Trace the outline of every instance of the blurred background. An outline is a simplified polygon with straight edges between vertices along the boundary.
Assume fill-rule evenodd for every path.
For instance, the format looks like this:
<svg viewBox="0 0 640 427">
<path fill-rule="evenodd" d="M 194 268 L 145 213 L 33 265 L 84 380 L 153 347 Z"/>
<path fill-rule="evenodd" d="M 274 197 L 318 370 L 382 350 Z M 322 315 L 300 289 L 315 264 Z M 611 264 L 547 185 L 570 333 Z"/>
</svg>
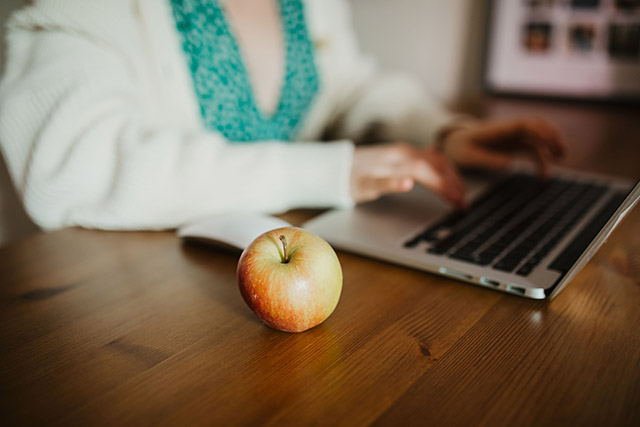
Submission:
<svg viewBox="0 0 640 427">
<path fill-rule="evenodd" d="M 363 50 L 374 55 L 382 69 L 409 71 L 421 79 L 428 91 L 445 103 L 478 96 L 482 93 L 485 34 L 490 4 L 489 0 L 351 0 L 354 24 Z"/>
<path fill-rule="evenodd" d="M 601 98 L 621 94 L 615 92 L 617 81 L 623 82 L 622 89 L 632 92 L 640 100 L 640 0 L 350 0 L 353 11 L 353 20 L 363 50 L 373 55 L 382 69 L 407 71 L 414 74 L 422 81 L 428 91 L 446 105 L 455 106 L 470 100 L 482 100 L 487 94 L 484 69 L 489 69 L 487 80 L 494 91 L 513 94 L 549 94 L 569 88 L 573 91 L 569 96 L 596 95 Z M 3 163 L 0 167 L 0 246 L 37 230 L 23 212 Z M 0 0 L 0 20 L 3 35 L 1 45 L 0 66 L 4 69 L 4 28 L 6 20 L 13 10 L 23 5 L 26 0 Z M 583 129 L 582 119 L 576 119 L 576 130 Z"/>
</svg>

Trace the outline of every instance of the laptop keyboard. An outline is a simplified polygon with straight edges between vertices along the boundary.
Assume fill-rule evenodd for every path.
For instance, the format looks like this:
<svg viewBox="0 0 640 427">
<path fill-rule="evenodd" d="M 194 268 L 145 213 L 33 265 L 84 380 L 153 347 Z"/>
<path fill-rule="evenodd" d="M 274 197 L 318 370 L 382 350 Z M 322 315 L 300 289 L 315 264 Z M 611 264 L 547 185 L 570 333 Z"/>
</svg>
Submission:
<svg viewBox="0 0 640 427">
<path fill-rule="evenodd" d="M 511 174 L 490 188 L 473 203 L 467 211 L 452 213 L 439 222 L 405 243 L 405 247 L 416 247 L 421 241 L 431 242 L 428 252 L 483 266 L 490 266 L 495 269 L 527 276 L 540 261 L 548 254 L 585 214 L 606 192 L 607 188 L 600 185 L 561 179 L 541 180 L 531 175 Z M 587 229 L 594 229 L 595 233 L 583 244 L 572 243 L 559 257 L 565 260 L 555 260 L 549 268 L 568 269 L 579 256 L 618 206 L 620 201 L 611 200 L 596 216 Z M 600 226 L 594 222 L 603 222 Z"/>
</svg>

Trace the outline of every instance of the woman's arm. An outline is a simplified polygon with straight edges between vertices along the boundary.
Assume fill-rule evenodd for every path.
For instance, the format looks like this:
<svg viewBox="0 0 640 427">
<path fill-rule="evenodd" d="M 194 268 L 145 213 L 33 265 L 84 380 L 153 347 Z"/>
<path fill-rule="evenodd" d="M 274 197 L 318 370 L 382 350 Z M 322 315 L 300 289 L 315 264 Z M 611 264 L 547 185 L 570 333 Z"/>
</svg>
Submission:
<svg viewBox="0 0 640 427">
<path fill-rule="evenodd" d="M 39 226 L 48 229 L 72 225 L 114 229 L 171 228 L 190 220 L 219 212 L 255 210 L 275 212 L 302 206 L 342 206 L 350 204 L 349 183 L 353 147 L 351 142 L 291 144 L 273 141 L 256 144 L 228 144 L 221 135 L 197 129 L 193 130 L 163 123 L 150 96 L 144 91 L 145 68 L 132 66 L 131 60 L 98 40 L 76 31 L 68 32 L 62 27 L 28 26 L 24 19 L 11 29 L 7 69 L 0 91 L 0 138 L 4 156 L 27 211 Z"/>
</svg>

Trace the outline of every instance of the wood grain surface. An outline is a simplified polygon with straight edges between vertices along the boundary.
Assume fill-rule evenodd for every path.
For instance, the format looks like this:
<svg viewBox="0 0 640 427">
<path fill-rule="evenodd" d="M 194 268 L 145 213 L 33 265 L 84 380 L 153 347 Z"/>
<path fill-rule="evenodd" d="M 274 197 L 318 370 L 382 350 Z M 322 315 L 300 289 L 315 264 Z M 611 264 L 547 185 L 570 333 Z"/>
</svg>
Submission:
<svg viewBox="0 0 640 427">
<path fill-rule="evenodd" d="M 640 425 L 640 209 L 634 209 L 577 277 L 552 301 L 532 301 L 346 253 L 338 252 L 344 275 L 343 295 L 334 314 L 324 324 L 301 334 L 281 333 L 262 325 L 241 299 L 234 274 L 239 254 L 180 242 L 173 232 L 107 232 L 73 229 L 37 234 L 0 249 L 0 425 L 370 425 Z M 504 100 L 480 109 L 498 117 L 516 110 L 538 114 L 548 109 L 602 119 L 600 131 L 582 142 L 597 154 L 605 143 L 613 153 L 606 156 L 582 153 L 571 156 L 572 165 L 637 178 L 640 173 L 638 110 L 626 106 L 610 117 L 599 108 Z M 285 217 L 296 224 L 318 211 L 293 211 Z M 557 121 L 562 132 L 578 132 L 573 120 Z M 608 125 L 623 119 L 627 116 L 626 133 Z M 622 135 L 617 144 L 606 135 Z"/>
</svg>

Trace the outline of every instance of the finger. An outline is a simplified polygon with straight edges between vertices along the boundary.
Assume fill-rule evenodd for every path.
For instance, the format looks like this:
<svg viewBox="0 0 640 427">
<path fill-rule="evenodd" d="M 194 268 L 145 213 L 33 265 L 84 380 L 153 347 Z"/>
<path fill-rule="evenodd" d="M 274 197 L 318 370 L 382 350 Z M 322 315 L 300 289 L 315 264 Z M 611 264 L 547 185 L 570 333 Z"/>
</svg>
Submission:
<svg viewBox="0 0 640 427">
<path fill-rule="evenodd" d="M 535 121 L 520 121 L 516 123 L 520 128 L 520 134 L 518 138 L 514 140 L 513 148 L 520 148 L 522 151 L 516 150 L 513 154 L 519 158 L 524 158 L 534 162 L 538 171 L 539 175 L 546 179 L 549 176 L 550 164 L 551 159 L 561 156 L 564 152 L 564 148 L 557 135 L 553 132 L 551 127 L 541 120 Z M 474 158 L 474 162 L 480 162 L 481 165 L 497 170 L 506 170 L 512 165 L 513 158 L 505 153 L 482 149 L 482 144 L 475 146 Z M 509 131 L 513 133 L 515 128 L 511 126 Z M 501 127 L 501 129 L 507 129 L 507 127 Z"/>
<path fill-rule="evenodd" d="M 431 152 L 426 154 L 432 158 L 431 162 L 438 170 L 443 177 L 445 182 L 453 188 L 455 196 L 461 202 L 458 207 L 465 209 L 467 205 L 465 196 L 466 192 L 464 182 L 457 168 L 445 157 L 436 152 Z"/>
<path fill-rule="evenodd" d="M 543 132 L 546 136 L 552 143 L 553 150 L 556 157 L 562 157 L 566 155 L 567 149 L 563 139 L 557 129 L 546 121 L 541 119 L 538 119 L 536 128 L 541 132 Z"/>
<path fill-rule="evenodd" d="M 433 191 L 448 202 L 457 208 L 462 209 L 466 206 L 463 187 L 458 181 L 457 172 L 452 174 L 440 170 L 425 159 L 416 159 L 412 169 L 412 175 L 416 182 Z"/>
<path fill-rule="evenodd" d="M 380 178 L 376 177 L 368 177 L 361 180 L 360 188 L 355 202 L 362 202 L 374 200 L 386 194 L 395 193 L 406 192 L 412 189 L 414 185 L 413 179 L 409 177 L 399 177 L 394 176 L 390 177 L 384 177 Z"/>
<path fill-rule="evenodd" d="M 538 145 L 543 147 L 547 150 L 555 157 L 561 157 L 565 154 L 566 149 L 559 134 L 549 123 L 542 119 L 528 120 L 525 119 L 521 120 L 513 120 L 497 122 L 490 122 L 474 129 L 473 139 L 478 142 L 487 144 L 500 143 L 511 140 L 520 145 Z"/>
<path fill-rule="evenodd" d="M 493 121 L 480 125 L 473 129 L 473 138 L 478 141 L 483 142 L 489 142 L 498 141 L 507 138 L 516 137 L 522 133 L 524 122 L 521 120 L 509 120 L 505 121 Z"/>
<path fill-rule="evenodd" d="M 532 155 L 528 156 L 537 166 L 538 173 L 542 178 L 547 179 L 550 174 L 550 162 L 549 158 L 548 151 L 541 147 L 537 146 L 533 146 L 531 151 Z"/>
<path fill-rule="evenodd" d="M 487 150 L 480 146 L 474 146 L 469 149 L 469 158 L 473 158 L 473 165 L 477 167 L 481 167 L 496 171 L 503 172 L 507 171 L 511 168 L 514 159 L 512 155 L 503 152 Z"/>
<path fill-rule="evenodd" d="M 539 175 L 543 178 L 548 178 L 550 174 L 550 162 L 548 156 L 543 148 L 535 146 L 530 146 L 526 152 L 514 156 L 509 154 L 480 149 L 477 148 L 473 150 L 474 164 L 488 169 L 500 172 L 506 172 L 513 166 L 514 162 L 518 158 L 533 162 Z"/>
<path fill-rule="evenodd" d="M 520 153 L 518 157 L 523 157 L 534 162 L 537 168 L 539 175 L 544 178 L 548 178 L 550 174 L 550 164 L 553 158 L 560 156 L 563 151 L 560 146 L 548 139 L 542 127 L 531 125 L 526 131 L 526 135 L 521 141 L 521 146 L 525 147 L 525 151 Z"/>
<path fill-rule="evenodd" d="M 530 121 L 525 124 L 523 129 L 525 136 L 522 141 L 530 145 L 534 145 L 542 147 L 553 157 L 559 158 L 565 155 L 566 151 L 565 145 L 557 131 L 544 120 L 538 119 L 539 120 Z"/>
</svg>

